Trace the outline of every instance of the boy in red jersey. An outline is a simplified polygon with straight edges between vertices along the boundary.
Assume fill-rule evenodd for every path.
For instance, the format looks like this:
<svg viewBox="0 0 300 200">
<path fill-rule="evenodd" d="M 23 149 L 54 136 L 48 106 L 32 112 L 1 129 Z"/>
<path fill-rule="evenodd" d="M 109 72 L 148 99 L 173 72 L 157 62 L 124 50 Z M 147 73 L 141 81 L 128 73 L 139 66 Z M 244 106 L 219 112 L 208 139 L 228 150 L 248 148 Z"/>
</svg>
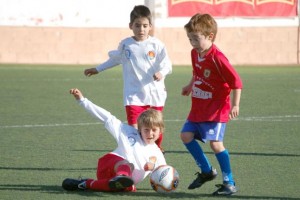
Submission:
<svg viewBox="0 0 300 200">
<path fill-rule="evenodd" d="M 197 177 L 190 185 L 187 189 L 194 189 L 202 186 L 205 182 L 213 180 L 217 175 L 216 169 L 213 169 L 208 159 L 196 139 L 204 142 L 209 141 L 211 148 L 214 152 L 221 169 L 224 183 L 216 185 L 218 188 L 212 195 L 231 195 L 237 192 L 231 169 L 229 154 L 223 143 L 223 138 L 225 134 L 226 123 L 231 119 L 237 117 L 239 113 L 239 106 L 242 86 L 242 82 L 239 76 L 226 57 L 216 46 L 214 42 L 217 32 L 217 22 L 208 14 L 195 14 L 184 27 L 190 42 L 193 48 L 191 52 L 191 56 L 193 71 L 193 75 L 189 84 L 182 88 L 182 95 L 187 96 L 191 93 L 192 99 L 191 110 L 185 123 L 181 131 L 181 138 L 184 144 L 193 157 L 201 171 L 197 173 Z M 232 91 L 232 100 L 229 98 Z"/>
</svg>

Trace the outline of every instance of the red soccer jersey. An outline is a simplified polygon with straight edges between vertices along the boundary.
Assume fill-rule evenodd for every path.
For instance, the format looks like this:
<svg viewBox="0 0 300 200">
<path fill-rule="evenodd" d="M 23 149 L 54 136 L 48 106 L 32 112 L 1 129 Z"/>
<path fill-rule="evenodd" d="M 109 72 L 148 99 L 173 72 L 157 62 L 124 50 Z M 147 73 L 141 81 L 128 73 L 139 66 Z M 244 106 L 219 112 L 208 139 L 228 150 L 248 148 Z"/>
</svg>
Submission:
<svg viewBox="0 0 300 200">
<path fill-rule="evenodd" d="M 213 44 L 211 48 L 203 58 L 200 58 L 198 53 L 194 48 L 191 52 L 191 56 L 193 69 L 193 74 L 194 80 L 192 92 L 192 104 L 190 112 L 188 118 L 189 121 L 196 122 L 204 122 L 208 121 L 221 122 L 226 122 L 229 120 L 230 104 L 230 95 L 231 89 L 242 89 L 242 82 L 239 75 L 237 73 L 223 53 Z"/>
</svg>

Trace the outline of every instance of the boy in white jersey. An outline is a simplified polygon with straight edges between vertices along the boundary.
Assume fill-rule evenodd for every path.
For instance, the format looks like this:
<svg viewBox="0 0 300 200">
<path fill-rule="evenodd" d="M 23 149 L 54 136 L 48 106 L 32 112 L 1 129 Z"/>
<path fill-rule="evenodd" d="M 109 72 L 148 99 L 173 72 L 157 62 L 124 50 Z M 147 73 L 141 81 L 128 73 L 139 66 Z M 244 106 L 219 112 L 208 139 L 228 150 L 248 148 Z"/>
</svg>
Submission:
<svg viewBox="0 0 300 200">
<path fill-rule="evenodd" d="M 143 5 L 135 6 L 130 15 L 130 20 L 129 27 L 133 32 L 134 36 L 126 38 L 120 42 L 118 49 L 109 52 L 109 59 L 95 68 L 86 69 L 83 73 L 87 76 L 90 76 L 121 64 L 123 68 L 123 103 L 126 109 L 127 118 L 128 124 L 137 127 L 137 117 L 145 110 L 151 108 L 162 111 L 167 97 L 167 94 L 164 82 L 165 77 L 172 72 L 172 65 L 167 53 L 167 51 L 163 43 L 155 37 L 151 37 L 149 34 L 152 28 L 152 17 L 149 8 Z M 161 144 L 164 136 L 161 134 L 156 143 L 161 149 Z"/>
<path fill-rule="evenodd" d="M 69 191 L 90 189 L 91 190 L 113 192 L 132 192 L 136 191 L 135 185 L 142 181 L 155 167 L 166 164 L 166 162 L 162 152 L 155 142 L 164 128 L 163 117 L 161 112 L 153 109 L 148 109 L 141 114 L 138 119 L 138 129 L 124 123 L 123 123 L 109 112 L 102 108 L 94 104 L 82 95 L 81 91 L 75 88 L 70 90 L 70 92 L 84 109 L 103 122 L 106 128 L 114 138 L 118 145 L 115 150 L 99 158 L 97 170 L 97 179 L 83 179 L 79 180 L 67 178 L 63 181 L 62 186 L 64 189 Z"/>
</svg>

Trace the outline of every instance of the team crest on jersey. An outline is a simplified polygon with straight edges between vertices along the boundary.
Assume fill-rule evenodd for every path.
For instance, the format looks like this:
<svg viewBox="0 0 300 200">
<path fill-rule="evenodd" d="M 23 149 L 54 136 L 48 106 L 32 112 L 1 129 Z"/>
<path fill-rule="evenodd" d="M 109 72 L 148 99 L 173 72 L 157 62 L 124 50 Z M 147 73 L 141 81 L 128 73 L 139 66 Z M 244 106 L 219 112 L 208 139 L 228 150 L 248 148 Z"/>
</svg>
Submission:
<svg viewBox="0 0 300 200">
<path fill-rule="evenodd" d="M 210 70 L 206 69 L 205 69 L 203 74 L 205 78 L 208 78 L 210 76 L 211 72 Z"/>
<path fill-rule="evenodd" d="M 128 60 L 129 58 L 130 60 L 131 54 L 130 50 L 126 49 L 125 52 L 125 56 Z"/>
<path fill-rule="evenodd" d="M 155 52 L 154 51 L 150 51 L 147 53 L 147 57 L 151 60 L 155 58 Z"/>
</svg>

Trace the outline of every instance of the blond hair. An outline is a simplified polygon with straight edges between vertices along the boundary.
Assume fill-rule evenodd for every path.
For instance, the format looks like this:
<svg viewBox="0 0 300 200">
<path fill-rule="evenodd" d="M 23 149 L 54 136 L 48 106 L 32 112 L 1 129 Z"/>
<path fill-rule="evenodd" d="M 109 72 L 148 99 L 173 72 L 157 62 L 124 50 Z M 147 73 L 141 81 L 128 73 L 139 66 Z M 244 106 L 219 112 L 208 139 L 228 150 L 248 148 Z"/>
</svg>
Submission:
<svg viewBox="0 0 300 200">
<path fill-rule="evenodd" d="M 151 128 L 155 127 L 159 127 L 162 134 L 164 131 L 164 127 L 163 116 L 162 112 L 154 109 L 149 109 L 141 113 L 137 120 L 138 124 L 138 131 L 141 132 L 141 128 L 143 127 L 147 127 Z"/>
<path fill-rule="evenodd" d="M 217 28 L 217 23 L 213 17 L 211 15 L 207 14 L 202 14 L 198 13 L 193 16 L 192 17 L 190 20 L 184 27 L 187 33 L 199 32 L 203 34 L 203 35 L 207 37 L 208 36 L 212 33 L 214 34 L 213 40 L 211 41 L 214 41 L 216 37 L 218 26 Z"/>
</svg>

